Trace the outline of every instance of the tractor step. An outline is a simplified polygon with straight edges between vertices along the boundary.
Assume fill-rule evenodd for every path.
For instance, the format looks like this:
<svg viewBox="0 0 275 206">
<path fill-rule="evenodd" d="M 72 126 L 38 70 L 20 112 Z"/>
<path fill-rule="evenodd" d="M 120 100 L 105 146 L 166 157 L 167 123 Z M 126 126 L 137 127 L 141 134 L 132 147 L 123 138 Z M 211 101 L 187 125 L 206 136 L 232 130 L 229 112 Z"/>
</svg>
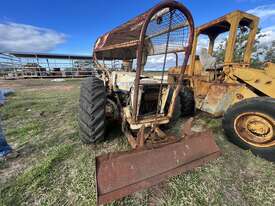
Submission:
<svg viewBox="0 0 275 206">
<path fill-rule="evenodd" d="M 175 142 L 156 146 L 155 144 L 153 148 L 147 148 L 145 147 L 127 152 L 113 153 L 97 157 L 96 162 L 97 199 L 97 205 L 105 204 L 117 200 L 130 194 L 152 186 L 157 184 L 169 177 L 178 175 L 182 173 L 193 169 L 219 157 L 221 153 L 213 138 L 211 130 L 206 132 L 196 133 L 191 134 L 180 140 Z"/>
</svg>

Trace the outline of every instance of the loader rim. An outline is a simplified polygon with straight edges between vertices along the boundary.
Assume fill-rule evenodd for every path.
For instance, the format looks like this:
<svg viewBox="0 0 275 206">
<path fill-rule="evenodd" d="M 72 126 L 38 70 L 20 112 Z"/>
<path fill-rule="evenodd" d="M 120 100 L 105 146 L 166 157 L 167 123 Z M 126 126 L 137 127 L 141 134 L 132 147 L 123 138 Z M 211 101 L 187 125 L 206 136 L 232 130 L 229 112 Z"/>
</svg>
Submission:
<svg viewBox="0 0 275 206">
<path fill-rule="evenodd" d="M 235 119 L 234 123 L 234 127 L 235 131 L 240 138 L 247 143 L 253 146 L 260 147 L 270 147 L 275 146 L 275 120 L 271 117 L 262 113 L 258 112 L 247 112 L 241 114 Z"/>
</svg>

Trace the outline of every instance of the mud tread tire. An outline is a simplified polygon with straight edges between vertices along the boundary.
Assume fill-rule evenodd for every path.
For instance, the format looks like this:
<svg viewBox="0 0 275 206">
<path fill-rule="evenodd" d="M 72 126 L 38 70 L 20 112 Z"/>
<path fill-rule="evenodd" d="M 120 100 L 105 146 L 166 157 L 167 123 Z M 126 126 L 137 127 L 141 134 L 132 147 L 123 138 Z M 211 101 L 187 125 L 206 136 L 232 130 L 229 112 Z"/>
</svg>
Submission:
<svg viewBox="0 0 275 206">
<path fill-rule="evenodd" d="M 81 84 L 80 90 L 79 109 L 79 114 L 78 118 L 80 139 L 81 139 L 83 143 L 88 144 L 95 144 L 104 140 L 105 130 L 105 116 L 106 94 L 106 90 L 104 84 L 104 82 L 93 74 L 91 77 L 85 79 Z"/>
</svg>

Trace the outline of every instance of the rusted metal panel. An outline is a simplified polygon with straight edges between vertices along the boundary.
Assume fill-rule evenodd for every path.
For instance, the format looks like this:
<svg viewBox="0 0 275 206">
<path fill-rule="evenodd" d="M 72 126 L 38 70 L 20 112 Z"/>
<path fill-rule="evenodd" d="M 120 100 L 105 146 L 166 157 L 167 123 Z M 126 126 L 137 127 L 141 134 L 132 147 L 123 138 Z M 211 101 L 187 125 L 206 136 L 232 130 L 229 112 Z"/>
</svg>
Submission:
<svg viewBox="0 0 275 206">
<path fill-rule="evenodd" d="M 222 116 L 224 113 L 232 103 L 234 101 L 235 95 L 235 91 L 241 86 L 239 85 L 232 85 L 224 83 L 212 83 L 212 84 L 209 88 L 207 95 L 202 103 L 202 104 L 200 109 L 213 115 L 219 117 L 217 116 Z"/>
<path fill-rule="evenodd" d="M 101 52 L 110 50 L 126 48 L 134 47 L 135 48 L 132 50 L 136 50 L 139 40 L 142 27 L 147 17 L 151 10 L 150 8 L 150 10 L 121 25 L 110 32 L 105 34 L 99 38 L 98 39 L 96 43 L 94 48 L 94 52 L 97 53 L 97 58 L 101 60 Z M 110 58 L 116 58 L 121 56 L 121 58 L 125 59 L 125 55 L 120 53 L 122 52 L 117 52 L 117 57 L 115 57 L 113 53 L 108 56 L 105 52 L 104 57 L 105 59 L 109 57 L 110 56 Z"/>
<path fill-rule="evenodd" d="M 115 200 L 119 199 L 132 193 L 150 187 L 159 183 L 169 177 L 177 175 L 206 163 L 219 157 L 221 153 L 212 136 L 212 134 L 209 130 L 208 132 L 199 133 L 192 135 L 184 140 L 151 148 L 131 151 L 129 152 L 115 153 L 102 156 L 96 158 L 96 162 L 97 166 L 96 171 L 97 189 L 98 195 L 97 204 L 105 204 Z"/>
</svg>

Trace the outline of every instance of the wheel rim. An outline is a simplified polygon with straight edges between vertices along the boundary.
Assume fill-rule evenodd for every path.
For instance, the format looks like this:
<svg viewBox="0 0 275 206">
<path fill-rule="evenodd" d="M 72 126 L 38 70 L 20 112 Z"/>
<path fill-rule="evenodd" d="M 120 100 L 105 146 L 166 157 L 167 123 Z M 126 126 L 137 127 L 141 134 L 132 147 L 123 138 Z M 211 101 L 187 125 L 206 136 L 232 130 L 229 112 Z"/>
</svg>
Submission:
<svg viewBox="0 0 275 206">
<path fill-rule="evenodd" d="M 253 112 L 248 112 L 246 113 L 241 114 L 235 119 L 234 124 L 234 128 L 239 137 L 244 141 L 251 145 L 258 147 L 268 147 L 275 146 L 275 120 L 267 115 L 261 113 Z"/>
</svg>

